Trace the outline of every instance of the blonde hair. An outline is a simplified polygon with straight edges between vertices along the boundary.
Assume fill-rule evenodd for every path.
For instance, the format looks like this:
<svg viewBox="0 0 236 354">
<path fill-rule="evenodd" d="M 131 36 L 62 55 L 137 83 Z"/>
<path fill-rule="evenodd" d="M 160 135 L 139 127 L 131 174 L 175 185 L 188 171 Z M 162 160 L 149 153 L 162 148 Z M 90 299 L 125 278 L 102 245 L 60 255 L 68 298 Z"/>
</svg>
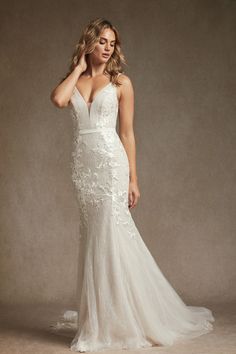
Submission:
<svg viewBox="0 0 236 354">
<path fill-rule="evenodd" d="M 103 18 L 96 18 L 89 23 L 84 29 L 78 43 L 76 45 L 72 57 L 70 61 L 69 71 L 66 75 L 61 81 L 61 82 L 65 80 L 67 76 L 71 73 L 78 64 L 82 54 L 85 50 L 85 60 L 86 56 L 93 52 L 93 51 L 101 33 L 104 29 L 109 28 L 115 33 L 115 46 L 114 51 L 112 55 L 107 63 L 105 68 L 104 73 L 108 73 L 111 77 L 111 82 L 119 87 L 120 83 L 118 80 L 118 74 L 124 72 L 121 65 L 123 64 L 127 65 L 123 54 L 121 50 L 121 45 L 120 36 L 116 28 L 107 20 Z"/>
</svg>

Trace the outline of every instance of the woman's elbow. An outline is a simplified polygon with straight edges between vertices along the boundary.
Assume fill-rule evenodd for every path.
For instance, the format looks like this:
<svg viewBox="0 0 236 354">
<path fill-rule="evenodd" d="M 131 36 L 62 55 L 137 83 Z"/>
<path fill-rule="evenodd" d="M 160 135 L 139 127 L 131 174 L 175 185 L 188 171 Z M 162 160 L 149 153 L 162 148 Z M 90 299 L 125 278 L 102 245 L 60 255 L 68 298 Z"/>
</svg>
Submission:
<svg viewBox="0 0 236 354">
<path fill-rule="evenodd" d="M 119 134 L 119 136 L 125 140 L 130 140 L 134 139 L 134 132 L 132 128 L 128 129 L 120 129 Z"/>
<path fill-rule="evenodd" d="M 50 99 L 55 106 L 59 108 L 63 108 L 68 106 L 68 102 L 66 102 L 57 97 L 54 93 L 53 91 L 50 96 Z"/>
</svg>

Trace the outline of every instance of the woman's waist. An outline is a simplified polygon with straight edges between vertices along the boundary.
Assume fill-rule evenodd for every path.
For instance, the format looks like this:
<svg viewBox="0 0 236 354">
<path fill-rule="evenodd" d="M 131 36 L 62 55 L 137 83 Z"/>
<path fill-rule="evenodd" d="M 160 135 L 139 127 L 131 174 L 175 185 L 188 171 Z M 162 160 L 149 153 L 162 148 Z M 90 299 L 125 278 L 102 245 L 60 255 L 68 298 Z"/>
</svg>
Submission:
<svg viewBox="0 0 236 354">
<path fill-rule="evenodd" d="M 102 132 L 116 132 L 116 127 L 108 127 L 104 126 L 102 127 L 95 127 L 79 128 L 78 130 L 78 134 L 80 135 L 93 133 Z"/>
</svg>

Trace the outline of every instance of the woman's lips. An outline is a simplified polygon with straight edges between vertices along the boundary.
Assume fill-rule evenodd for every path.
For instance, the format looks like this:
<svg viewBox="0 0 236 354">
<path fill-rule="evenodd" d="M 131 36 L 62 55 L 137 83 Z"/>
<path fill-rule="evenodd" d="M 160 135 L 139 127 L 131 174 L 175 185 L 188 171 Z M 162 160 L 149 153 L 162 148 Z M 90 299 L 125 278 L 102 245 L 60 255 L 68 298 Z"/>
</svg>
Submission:
<svg viewBox="0 0 236 354">
<path fill-rule="evenodd" d="M 102 54 L 102 56 L 107 57 L 105 58 L 109 57 L 109 54 Z"/>
</svg>

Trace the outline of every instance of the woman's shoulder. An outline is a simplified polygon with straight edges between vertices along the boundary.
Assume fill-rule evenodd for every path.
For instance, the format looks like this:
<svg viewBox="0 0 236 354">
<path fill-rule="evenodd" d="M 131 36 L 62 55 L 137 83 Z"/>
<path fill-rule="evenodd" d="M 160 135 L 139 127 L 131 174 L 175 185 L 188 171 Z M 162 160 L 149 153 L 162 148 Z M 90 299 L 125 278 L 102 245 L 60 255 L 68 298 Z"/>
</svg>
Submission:
<svg viewBox="0 0 236 354">
<path fill-rule="evenodd" d="M 132 85 L 132 84 L 131 80 L 129 76 L 123 73 L 119 73 L 118 76 L 119 80 L 121 83 L 122 84 L 128 85 Z"/>
<path fill-rule="evenodd" d="M 133 94 L 133 86 L 131 80 L 128 75 L 127 75 L 123 73 L 119 73 L 118 76 L 118 80 L 120 84 L 120 86 L 118 88 L 118 95 L 119 101 L 121 96 L 122 95 L 129 97 Z"/>
</svg>

